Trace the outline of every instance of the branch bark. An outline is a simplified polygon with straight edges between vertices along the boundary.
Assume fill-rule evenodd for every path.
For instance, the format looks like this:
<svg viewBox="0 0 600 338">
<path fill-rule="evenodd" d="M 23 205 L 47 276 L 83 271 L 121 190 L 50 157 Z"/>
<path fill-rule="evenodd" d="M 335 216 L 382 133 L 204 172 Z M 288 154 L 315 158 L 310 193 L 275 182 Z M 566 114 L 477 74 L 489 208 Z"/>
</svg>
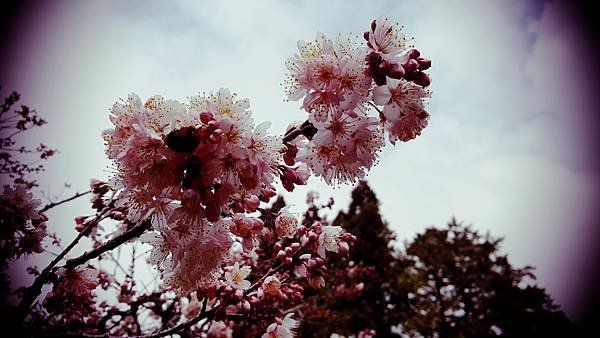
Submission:
<svg viewBox="0 0 600 338">
<path fill-rule="evenodd" d="M 24 320 L 28 313 L 32 303 L 41 294 L 41 289 L 49 280 L 54 268 L 86 234 L 104 218 L 104 212 L 96 216 L 78 235 L 66 248 L 51 261 L 49 265 L 44 268 L 38 277 L 34 281 L 30 287 L 25 289 L 22 294 L 21 300 L 17 308 L 20 321 Z"/>
<path fill-rule="evenodd" d="M 90 260 L 95 258 L 99 256 L 103 253 L 109 251 L 130 240 L 138 237 L 151 227 L 150 222 L 143 222 L 124 233 L 108 241 L 95 249 L 85 253 L 78 257 L 68 260 L 64 266 L 64 268 L 73 268 L 85 263 Z"/>
<path fill-rule="evenodd" d="M 89 190 L 82 193 L 76 193 L 75 195 L 63 200 L 58 202 L 50 203 L 43 207 L 39 212 L 40 213 L 42 213 L 52 208 L 62 204 L 68 202 L 85 195 L 91 193 L 91 190 Z"/>
</svg>

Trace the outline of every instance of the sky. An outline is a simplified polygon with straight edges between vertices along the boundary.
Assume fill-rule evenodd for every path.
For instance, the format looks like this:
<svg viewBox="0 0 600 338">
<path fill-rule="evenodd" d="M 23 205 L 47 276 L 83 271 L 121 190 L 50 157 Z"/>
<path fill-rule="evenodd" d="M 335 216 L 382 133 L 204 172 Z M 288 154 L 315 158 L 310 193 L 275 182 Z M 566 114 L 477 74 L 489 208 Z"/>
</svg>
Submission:
<svg viewBox="0 0 600 338">
<path fill-rule="evenodd" d="M 361 36 L 372 20 L 384 14 L 405 26 L 405 32 L 424 56 L 431 58 L 432 96 L 428 104 L 430 123 L 421 136 L 412 142 L 385 147 L 378 164 L 366 178 L 380 200 L 382 213 L 400 241 L 409 240 L 429 226 L 442 226 L 452 217 L 504 239 L 502 248 L 514 266 L 534 265 L 540 286 L 545 287 L 571 318 L 578 318 L 588 290 L 593 287 L 594 256 L 591 249 L 597 244 L 596 215 L 600 183 L 594 131 L 597 126 L 591 59 L 576 11 L 561 1 L 337 1 L 184 1 L 162 2 L 128 1 L 79 2 L 71 1 L 38 2 L 31 6 L 25 20 L 15 20 L 15 33 L 7 38 L 1 56 L 0 81 L 4 91 L 18 90 L 24 103 L 38 110 L 49 123 L 41 131 L 29 136 L 28 142 L 44 141 L 61 152 L 48 162 L 40 187 L 49 198 L 67 197 L 72 192 L 85 190 L 90 178 L 108 178 L 107 162 L 100 133 L 109 126 L 108 113 L 112 104 L 132 91 L 144 98 L 157 94 L 184 101 L 189 96 L 226 87 L 250 99 L 255 121 L 272 121 L 271 133 L 282 134 L 289 123 L 306 119 L 297 102 L 285 102 L 281 83 L 285 76 L 285 60 L 296 52 L 296 41 L 313 39 L 318 30 L 330 36 L 347 31 Z M 328 187 L 322 180 L 312 178 L 307 185 L 284 197 L 302 213 L 306 191 L 316 190 L 324 200 L 333 195 L 338 209 L 347 207 L 352 186 Z M 85 198 L 50 214 L 50 226 L 72 237 L 73 217 L 90 209 Z M 63 192 L 64 182 L 71 183 L 71 188 Z"/>
</svg>

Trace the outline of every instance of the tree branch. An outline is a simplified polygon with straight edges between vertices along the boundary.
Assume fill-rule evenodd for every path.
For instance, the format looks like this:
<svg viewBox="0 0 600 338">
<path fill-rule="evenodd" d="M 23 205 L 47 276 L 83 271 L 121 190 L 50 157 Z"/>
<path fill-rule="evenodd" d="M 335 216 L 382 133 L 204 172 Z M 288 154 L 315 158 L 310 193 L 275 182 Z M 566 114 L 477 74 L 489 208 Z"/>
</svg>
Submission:
<svg viewBox="0 0 600 338">
<path fill-rule="evenodd" d="M 144 222 L 136 226 L 135 226 L 126 232 L 110 240 L 95 249 L 85 253 L 78 257 L 68 260 L 64 266 L 64 268 L 73 268 L 85 263 L 86 262 L 99 256 L 104 252 L 109 251 L 130 240 L 138 237 L 148 229 L 149 229 L 151 225 L 150 222 Z"/>
<path fill-rule="evenodd" d="M 43 207 L 38 213 L 42 213 L 52 208 L 62 204 L 68 202 L 85 195 L 91 193 L 91 190 L 90 190 L 80 193 L 76 193 L 75 195 L 61 201 L 57 202 L 50 203 Z"/>
<path fill-rule="evenodd" d="M 25 289 L 22 294 L 21 300 L 17 308 L 19 313 L 20 319 L 22 320 L 26 317 L 33 302 L 41 293 L 41 289 L 49 280 L 52 270 L 81 239 L 95 226 L 104 218 L 104 213 L 97 215 L 78 235 L 61 253 L 56 256 L 34 281 L 30 287 Z"/>
</svg>

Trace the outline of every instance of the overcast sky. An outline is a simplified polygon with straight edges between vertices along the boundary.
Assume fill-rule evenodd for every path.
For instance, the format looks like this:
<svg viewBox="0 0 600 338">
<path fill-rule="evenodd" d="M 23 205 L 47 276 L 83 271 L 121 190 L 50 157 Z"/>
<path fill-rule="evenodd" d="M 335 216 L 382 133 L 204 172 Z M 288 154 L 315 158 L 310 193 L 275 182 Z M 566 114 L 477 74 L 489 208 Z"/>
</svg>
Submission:
<svg viewBox="0 0 600 338">
<path fill-rule="evenodd" d="M 593 259 L 584 249 L 593 245 L 592 213 L 598 201 L 598 174 L 590 131 L 597 126 L 593 109 L 584 40 L 577 30 L 576 19 L 564 4 L 554 2 L 498 1 L 389 1 L 380 3 L 343 1 L 218 1 L 207 3 L 196 1 L 149 3 L 141 1 L 105 1 L 101 3 L 67 1 L 46 3 L 20 24 L 21 35 L 13 38 L 11 48 L 3 50 L 2 84 L 5 90 L 18 90 L 24 102 L 39 111 L 50 123 L 35 137 L 61 150 L 48 164 L 41 187 L 52 194 L 60 193 L 64 181 L 73 184 L 72 192 L 85 190 L 90 177 L 106 178 L 106 159 L 100 133 L 109 126 L 107 114 L 113 102 L 133 91 L 143 98 L 156 94 L 180 100 L 200 92 L 227 87 L 250 100 L 255 121 L 271 120 L 273 133 L 282 133 L 289 122 L 306 119 L 297 102 L 286 103 L 280 85 L 285 75 L 284 61 L 296 51 L 296 40 L 313 38 L 318 30 L 330 35 L 343 31 L 362 35 L 372 20 L 383 14 L 402 24 L 424 56 L 433 59 L 431 71 L 433 96 L 429 103 L 430 125 L 416 141 L 385 148 L 380 162 L 367 177 L 381 202 L 382 213 L 400 240 L 409 239 L 429 225 L 444 225 L 452 216 L 483 231 L 506 237 L 502 248 L 515 266 L 534 265 L 540 286 L 545 287 L 573 318 L 579 315 L 577 310 Z M 346 207 L 352 186 L 331 189 L 318 179 L 311 179 L 309 187 L 285 196 L 301 212 L 307 190 L 317 190 L 324 199 L 334 195 L 338 207 Z M 54 227 L 72 230 L 72 217 L 87 206 L 85 199 L 52 214 Z"/>
</svg>

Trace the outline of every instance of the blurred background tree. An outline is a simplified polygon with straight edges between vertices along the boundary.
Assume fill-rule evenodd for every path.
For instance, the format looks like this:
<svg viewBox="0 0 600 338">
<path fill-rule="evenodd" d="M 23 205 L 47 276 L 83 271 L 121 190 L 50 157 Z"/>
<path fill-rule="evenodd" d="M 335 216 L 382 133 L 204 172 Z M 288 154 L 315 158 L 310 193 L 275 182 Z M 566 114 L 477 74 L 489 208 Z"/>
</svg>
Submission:
<svg viewBox="0 0 600 338">
<path fill-rule="evenodd" d="M 348 258 L 353 264 L 344 269 L 339 258 L 330 262 L 327 284 L 334 286 L 316 291 L 319 303 L 309 302 L 301 309 L 304 319 L 298 332 L 304 337 L 328 337 L 334 333 L 345 336 L 355 335 L 364 329 L 375 329 L 378 337 L 530 337 L 571 336 L 575 327 L 544 290 L 536 285 L 532 267 L 514 268 L 500 251 L 501 239 L 492 238 L 489 234 L 483 235 L 470 227 L 464 226 L 453 219 L 443 229 L 429 228 L 410 242 L 405 243 L 405 250 L 394 249 L 394 235 L 379 213 L 379 203 L 374 193 L 365 182 L 361 182 L 353 192 L 348 212 L 340 212 L 332 224 L 339 225 L 358 238 Z M 309 204 L 309 210 L 305 215 L 305 223 L 317 220 L 319 207 Z"/>
</svg>

